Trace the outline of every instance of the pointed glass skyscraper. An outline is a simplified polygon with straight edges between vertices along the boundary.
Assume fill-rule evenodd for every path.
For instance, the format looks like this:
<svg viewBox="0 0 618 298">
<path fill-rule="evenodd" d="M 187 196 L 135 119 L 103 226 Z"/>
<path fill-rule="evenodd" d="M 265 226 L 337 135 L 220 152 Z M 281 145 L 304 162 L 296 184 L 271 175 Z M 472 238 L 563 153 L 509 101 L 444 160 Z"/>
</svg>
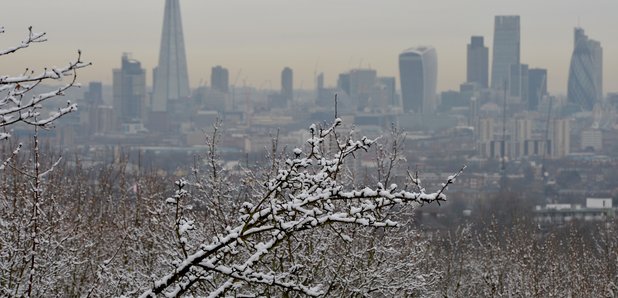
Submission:
<svg viewBox="0 0 618 298">
<path fill-rule="evenodd" d="M 179 0 L 165 0 L 165 7 L 159 59 L 159 63 L 154 72 L 152 108 L 152 112 L 168 112 L 170 103 L 181 99 L 188 98 L 190 93 L 186 57 L 183 34 Z"/>
</svg>

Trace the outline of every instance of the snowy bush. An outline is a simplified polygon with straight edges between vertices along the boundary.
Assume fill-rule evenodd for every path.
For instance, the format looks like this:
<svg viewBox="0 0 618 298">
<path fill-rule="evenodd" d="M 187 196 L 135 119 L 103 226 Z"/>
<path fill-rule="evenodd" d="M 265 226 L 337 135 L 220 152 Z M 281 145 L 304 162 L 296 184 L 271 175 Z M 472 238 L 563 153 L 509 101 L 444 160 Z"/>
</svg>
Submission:
<svg viewBox="0 0 618 298">
<path fill-rule="evenodd" d="M 195 183 L 196 193 L 204 195 L 193 199 L 198 202 L 204 201 L 208 214 L 219 219 L 213 223 L 208 218 L 202 223 L 198 219 L 180 216 L 175 219 L 178 252 L 174 267 L 153 282 L 141 297 L 151 297 L 161 294 L 177 297 L 188 291 L 194 295 L 222 296 L 227 295 L 260 296 L 280 295 L 339 296 L 366 296 L 401 295 L 419 293 L 433 278 L 431 274 L 423 275 L 415 264 L 422 249 L 412 239 L 385 237 L 379 234 L 389 234 L 388 228 L 407 229 L 397 222 L 394 213 L 403 214 L 405 209 L 445 200 L 444 190 L 461 172 L 451 176 L 442 188 L 433 193 L 428 193 L 412 181 L 409 186 L 400 187 L 394 184 L 354 189 L 343 183 L 346 173 L 346 161 L 360 151 L 367 151 L 376 141 L 364 137 L 359 140 L 338 135 L 336 129 L 342 122 L 337 118 L 332 126 L 324 128 L 312 124 L 306 148 L 295 148 L 291 157 L 283 160 L 276 170 L 276 174 L 260 186 L 251 174 L 242 178 L 243 185 L 235 190 L 226 189 L 222 171 L 213 163 L 209 183 Z M 184 189 L 192 184 L 182 180 L 176 183 L 178 190 L 175 196 L 165 200 L 177 210 L 186 210 L 186 206 L 178 207 L 191 194 Z M 190 241 L 191 231 L 200 224 L 217 224 L 219 229 L 212 229 L 207 241 Z M 329 138 L 335 141 L 336 149 L 331 152 L 324 142 Z M 238 197 L 229 196 L 230 193 L 245 194 Z M 354 244 L 356 236 L 364 241 Z M 415 235 L 412 231 L 404 236 Z"/>
<path fill-rule="evenodd" d="M 45 69 L 39 72 L 26 68 L 23 74 L 15 75 L 0 75 L 0 128 L 4 128 L 0 135 L 3 149 L 9 152 L 0 165 L 0 173 L 2 180 L 0 203 L 0 295 L 6 297 L 43 296 L 63 293 L 55 287 L 55 282 L 59 279 L 71 277 L 71 265 L 79 262 L 80 254 L 70 250 L 76 246 L 78 218 L 67 218 L 67 213 L 54 202 L 54 197 L 48 195 L 49 185 L 46 181 L 60 162 L 60 158 L 48 163 L 42 161 L 37 130 L 48 128 L 55 120 L 76 109 L 76 105 L 68 101 L 65 107 L 50 112 L 45 109 L 45 104 L 52 98 L 63 95 L 66 90 L 75 86 L 77 74 L 77 70 L 88 65 L 80 60 L 79 51 L 77 59 L 64 67 Z M 29 162 L 18 162 L 22 144 L 12 144 L 11 139 L 11 129 L 18 124 L 33 128 L 33 136 Z M 16 46 L 0 50 L 0 59 L 38 43 L 45 42 L 45 33 L 34 33 L 30 27 L 26 38 Z M 51 92 L 35 94 L 35 88 L 48 81 L 61 81 L 68 76 L 69 82 Z M 0 35 L 4 32 L 4 28 L 0 26 Z"/>
</svg>

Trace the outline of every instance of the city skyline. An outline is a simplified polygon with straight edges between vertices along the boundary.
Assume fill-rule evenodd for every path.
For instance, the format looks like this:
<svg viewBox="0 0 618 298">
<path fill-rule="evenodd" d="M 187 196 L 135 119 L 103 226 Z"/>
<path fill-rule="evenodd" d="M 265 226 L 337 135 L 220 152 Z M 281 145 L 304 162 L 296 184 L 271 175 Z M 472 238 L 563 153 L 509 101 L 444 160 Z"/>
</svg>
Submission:
<svg viewBox="0 0 618 298">
<path fill-rule="evenodd" d="M 551 93 L 566 94 L 573 28 L 579 25 L 602 43 L 607 54 L 604 60 L 605 93 L 618 90 L 618 58 L 610 54 L 618 51 L 618 41 L 613 39 L 618 22 L 610 13 L 618 8 L 618 3 L 607 1 L 548 1 L 538 5 L 531 5 L 531 1 L 501 3 L 500 9 L 490 1 L 476 1 L 472 3 L 442 2 L 420 6 L 402 1 L 376 4 L 369 1 L 357 1 L 353 11 L 341 2 L 290 2 L 269 0 L 258 3 L 246 2 L 237 3 L 182 1 L 182 11 L 191 87 L 196 88 L 200 81 L 209 82 L 210 68 L 218 64 L 230 70 L 230 84 L 260 86 L 277 85 L 281 67 L 288 66 L 295 71 L 295 88 L 313 89 L 316 75 L 324 72 L 325 85 L 334 86 L 338 74 L 359 67 L 376 69 L 381 76 L 398 76 L 397 55 L 406 48 L 426 44 L 434 46 L 440 58 L 438 84 L 438 90 L 456 89 L 466 78 L 466 46 L 471 35 L 483 35 L 492 55 L 493 21 L 495 15 L 512 14 L 521 16 L 521 61 L 531 67 L 548 69 L 548 88 Z M 57 65 L 67 61 L 77 49 L 82 49 L 86 58 L 95 65 L 80 75 L 81 82 L 97 80 L 111 85 L 112 71 L 124 51 L 134 53 L 147 71 L 147 82 L 151 86 L 152 78 L 151 71 L 157 63 L 159 40 L 164 1 L 98 2 L 89 3 L 87 7 L 74 0 L 61 0 L 50 3 L 37 0 L 29 3 L 8 3 L 3 6 L 8 10 L 26 10 L 34 4 L 40 8 L 18 19 L 11 15 L 4 18 L 5 35 L 3 45 L 22 38 L 28 25 L 33 25 L 35 30 L 47 31 L 49 40 L 47 56 L 33 48 L 18 56 L 32 62 L 32 68 L 40 69 L 46 65 Z M 75 22 L 58 22 L 54 13 L 65 13 L 68 9 Z M 22 61 L 2 61 L 3 67 L 13 72 L 22 72 L 17 66 Z M 274 8 L 283 12 L 275 16 L 266 13 Z"/>
</svg>

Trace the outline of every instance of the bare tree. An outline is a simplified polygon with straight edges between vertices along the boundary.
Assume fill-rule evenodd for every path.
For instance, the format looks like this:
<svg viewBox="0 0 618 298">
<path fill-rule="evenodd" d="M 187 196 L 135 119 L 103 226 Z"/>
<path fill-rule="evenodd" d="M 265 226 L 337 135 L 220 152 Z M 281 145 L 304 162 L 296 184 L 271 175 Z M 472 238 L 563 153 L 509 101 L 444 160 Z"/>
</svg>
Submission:
<svg viewBox="0 0 618 298">
<path fill-rule="evenodd" d="M 215 296 L 234 294 L 239 295 L 272 295 L 276 293 L 290 295 L 299 294 L 313 296 L 337 293 L 337 287 L 344 287 L 339 293 L 349 293 L 362 296 L 370 294 L 391 293 L 385 289 L 395 285 L 388 283 L 393 280 L 385 277 L 377 284 L 367 284 L 365 289 L 362 282 L 347 288 L 344 277 L 335 288 L 325 283 L 320 274 L 332 276 L 339 271 L 334 266 L 347 266 L 346 275 L 358 270 L 370 275 L 371 266 L 357 266 L 328 259 L 324 260 L 319 272 L 311 272 L 311 262 L 321 262 L 319 258 L 307 259 L 310 255 L 320 251 L 319 247 L 308 248 L 308 245 L 320 245 L 329 249 L 337 249 L 337 243 L 329 239 L 340 239 L 342 243 L 353 241 L 354 232 L 369 228 L 401 228 L 388 211 L 394 208 L 414 207 L 445 200 L 444 189 L 454 181 L 461 171 L 451 176 L 442 188 L 433 193 L 426 193 L 421 186 L 419 191 L 411 191 L 393 184 L 386 186 L 379 183 L 375 188 L 349 189 L 343 184 L 346 160 L 374 145 L 375 141 L 364 137 L 359 140 L 336 137 L 336 150 L 329 152 L 324 144 L 325 139 L 332 135 L 337 135 L 336 129 L 342 122 L 337 118 L 332 126 L 324 128 L 314 125 L 310 127 L 311 136 L 305 149 L 295 148 L 292 154 L 276 171 L 276 175 L 260 186 L 250 181 L 244 181 L 251 190 L 249 200 L 243 203 L 236 214 L 224 214 L 227 225 L 207 242 L 198 241 L 190 250 L 185 245 L 192 229 L 197 222 L 188 218 L 176 219 L 176 227 L 181 255 L 173 268 L 156 280 L 142 293 L 141 297 L 151 297 L 161 294 L 176 297 L 188 291 L 193 294 Z M 185 209 L 176 207 L 190 194 L 185 190 L 191 184 L 181 179 L 176 183 L 178 188 L 176 195 L 165 200 L 179 210 Z M 394 250 L 396 243 L 389 243 L 390 247 L 385 250 L 371 246 L 365 247 L 365 252 L 379 252 L 379 258 L 397 258 L 395 254 L 386 254 L 386 250 Z M 406 285 L 396 285 L 402 288 L 399 293 L 410 293 L 423 284 L 422 277 Z M 372 276 L 361 280 L 366 281 L 378 276 Z"/>
<path fill-rule="evenodd" d="M 76 86 L 77 70 L 90 65 L 81 61 L 81 53 L 78 51 L 76 60 L 61 68 L 47 68 L 39 72 L 26 68 L 22 74 L 14 75 L 0 75 L 0 127 L 4 130 L 0 135 L 0 139 L 6 142 L 11 136 L 10 127 L 20 124 L 33 128 L 32 144 L 30 148 L 30 163 L 16 163 L 20 150 L 25 146 L 8 143 L 10 154 L 5 157 L 0 169 L 5 183 L 12 184 L 12 188 L 4 187 L 0 202 L 2 233 L 0 244 L 0 292 L 4 296 L 40 296 L 48 294 L 56 279 L 66 277 L 68 265 L 75 260 L 67 250 L 67 246 L 71 241 L 71 226 L 66 226 L 62 209 L 55 205 L 54 198 L 45 195 L 49 185 L 45 182 L 62 159 L 55 160 L 46 167 L 41 157 L 38 130 L 50 128 L 54 121 L 66 114 L 76 110 L 76 105 L 68 101 L 65 107 L 50 111 L 46 109 L 45 103 L 55 97 L 62 96 L 66 90 Z M 27 35 L 18 45 L 0 51 L 0 59 L 34 45 L 46 41 L 45 33 L 35 33 L 29 27 Z M 35 88 L 49 81 L 62 81 L 69 78 L 62 86 L 50 92 L 36 93 Z M 4 33 L 4 28 L 0 26 L 0 34 Z"/>
</svg>

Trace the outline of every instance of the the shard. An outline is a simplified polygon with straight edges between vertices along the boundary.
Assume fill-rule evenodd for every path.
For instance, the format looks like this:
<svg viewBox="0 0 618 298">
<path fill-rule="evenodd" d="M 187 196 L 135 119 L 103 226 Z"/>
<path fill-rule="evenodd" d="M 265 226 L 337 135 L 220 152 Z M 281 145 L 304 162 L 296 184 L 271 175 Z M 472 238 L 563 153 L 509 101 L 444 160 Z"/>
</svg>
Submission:
<svg viewBox="0 0 618 298">
<path fill-rule="evenodd" d="M 155 69 L 153 74 L 154 80 L 153 84 L 154 89 L 151 108 L 153 112 L 169 112 L 170 106 L 178 104 L 180 100 L 188 98 L 190 94 L 186 56 L 183 34 L 179 0 L 165 0 L 165 7 L 160 50 L 159 61 L 158 65 Z"/>
</svg>

